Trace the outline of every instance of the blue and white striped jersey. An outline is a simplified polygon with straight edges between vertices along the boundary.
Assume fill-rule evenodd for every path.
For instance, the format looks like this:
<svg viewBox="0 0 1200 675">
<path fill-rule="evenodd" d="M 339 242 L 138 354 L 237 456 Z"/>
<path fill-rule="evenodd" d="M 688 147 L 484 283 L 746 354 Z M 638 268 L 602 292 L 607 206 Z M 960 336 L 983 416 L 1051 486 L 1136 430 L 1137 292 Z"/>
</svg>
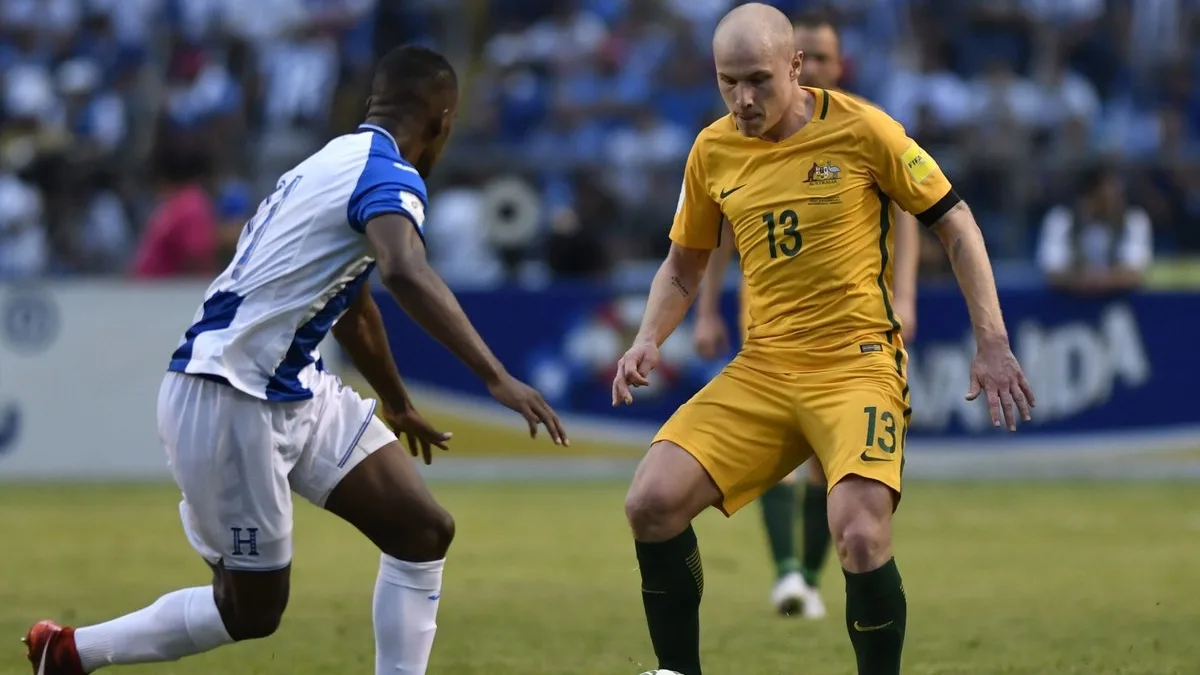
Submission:
<svg viewBox="0 0 1200 675">
<path fill-rule="evenodd" d="M 204 301 L 170 361 L 169 370 L 214 378 L 250 395 L 267 401 L 293 401 L 311 398 L 312 374 L 322 367 L 317 347 L 350 304 L 375 265 L 364 231 L 368 221 L 382 214 L 401 213 L 422 229 L 428 194 L 418 170 L 401 157 L 394 139 L 382 128 L 364 124 L 354 133 L 338 137 L 281 177 L 273 194 L 263 201 L 242 232 L 233 261 L 208 288 Z"/>
</svg>

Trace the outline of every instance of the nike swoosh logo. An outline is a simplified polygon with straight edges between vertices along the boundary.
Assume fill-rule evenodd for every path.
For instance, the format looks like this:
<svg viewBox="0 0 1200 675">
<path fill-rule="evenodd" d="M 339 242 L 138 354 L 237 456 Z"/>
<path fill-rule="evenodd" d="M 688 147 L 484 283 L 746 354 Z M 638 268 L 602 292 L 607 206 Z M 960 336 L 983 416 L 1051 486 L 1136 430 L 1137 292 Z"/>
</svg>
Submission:
<svg viewBox="0 0 1200 675">
<path fill-rule="evenodd" d="M 893 461 L 893 458 L 886 458 L 872 457 L 868 455 L 864 450 L 860 456 L 860 460 L 866 462 L 884 462 Z"/>
<path fill-rule="evenodd" d="M 867 632 L 879 630 L 891 626 L 894 622 L 894 620 L 877 626 L 863 626 L 856 620 L 853 624 L 854 629 L 859 632 Z"/>
<path fill-rule="evenodd" d="M 440 593 L 436 593 L 429 596 L 428 597 L 429 600 L 438 600 L 440 597 Z"/>
<path fill-rule="evenodd" d="M 745 184 L 726 190 L 722 190 L 720 193 L 720 199 L 724 199 L 735 192 L 745 187 Z"/>
<path fill-rule="evenodd" d="M 52 640 L 52 638 L 48 638 L 42 652 L 38 669 L 35 675 L 45 675 L 46 671 L 46 664 L 48 653 Z"/>
</svg>

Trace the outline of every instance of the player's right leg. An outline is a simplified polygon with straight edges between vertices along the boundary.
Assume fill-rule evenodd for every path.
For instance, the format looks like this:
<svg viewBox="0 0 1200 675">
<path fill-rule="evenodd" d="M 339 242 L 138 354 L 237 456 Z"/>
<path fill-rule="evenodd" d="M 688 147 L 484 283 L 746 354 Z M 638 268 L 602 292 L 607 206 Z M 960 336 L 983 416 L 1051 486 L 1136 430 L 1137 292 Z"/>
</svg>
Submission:
<svg viewBox="0 0 1200 675">
<path fill-rule="evenodd" d="M 293 491 L 348 522 L 368 537 L 381 552 L 372 605 L 376 650 L 375 673 L 421 675 L 426 671 L 434 640 L 445 557 L 454 535 L 454 522 L 449 513 L 438 504 L 423 481 L 414 462 L 391 431 L 374 414 L 374 401 L 365 400 L 330 374 L 317 374 L 309 385 L 321 404 L 318 417 L 313 420 L 313 433 L 289 477 Z"/>
<path fill-rule="evenodd" d="M 372 608 L 375 635 L 377 675 L 392 673 L 423 674 L 427 668 L 434 641 L 445 559 L 455 531 L 455 524 L 449 513 L 437 503 L 422 479 L 412 458 L 397 440 L 393 440 L 365 458 L 336 485 L 323 507 L 356 527 L 381 550 Z"/>
<path fill-rule="evenodd" d="M 291 497 L 286 476 L 290 468 L 288 450 L 278 445 L 295 404 L 268 404 L 224 385 L 192 376 L 168 372 L 161 387 L 158 405 L 159 428 L 175 477 L 185 497 L 179 507 L 188 539 L 214 571 L 212 584 L 169 592 L 146 608 L 100 624 L 71 629 L 41 622 L 26 636 L 35 672 L 44 675 L 80 675 L 108 665 L 172 661 L 237 641 L 265 637 L 275 632 L 287 603 L 291 554 Z"/>
<path fill-rule="evenodd" d="M 791 390 L 775 380 L 776 376 L 754 372 L 736 360 L 674 414 L 661 430 L 638 469 L 626 499 L 626 514 L 632 530 L 641 576 L 644 609 L 659 668 L 684 675 L 701 675 L 699 648 L 699 606 L 704 586 L 701 559 L 691 520 L 711 505 L 730 515 L 788 474 L 804 459 L 804 445 L 796 428 Z"/>
<path fill-rule="evenodd" d="M 669 441 L 654 442 L 638 467 L 626 499 L 625 512 L 632 530 L 642 583 L 642 598 L 649 631 L 660 668 L 686 675 L 700 675 L 699 646 L 699 607 L 703 589 L 703 574 L 697 540 L 690 522 L 702 511 L 723 501 L 720 491 L 697 460 L 676 444 Z"/>
</svg>

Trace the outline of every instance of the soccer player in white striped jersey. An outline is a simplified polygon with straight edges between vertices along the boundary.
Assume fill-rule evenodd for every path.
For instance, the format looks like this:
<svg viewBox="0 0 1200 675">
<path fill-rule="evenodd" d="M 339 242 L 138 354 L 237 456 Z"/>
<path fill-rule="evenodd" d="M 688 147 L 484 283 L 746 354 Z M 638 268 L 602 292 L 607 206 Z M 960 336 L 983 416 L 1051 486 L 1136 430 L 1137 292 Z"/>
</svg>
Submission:
<svg viewBox="0 0 1200 675">
<path fill-rule="evenodd" d="M 494 398 L 527 418 L 532 436 L 542 424 L 556 443 L 568 442 L 558 418 L 536 391 L 510 376 L 476 333 L 452 294 L 426 262 L 422 231 L 427 200 L 424 181 L 449 135 L 457 103 L 457 79 L 445 57 L 421 47 L 400 47 L 386 55 L 377 67 L 365 122 L 355 133 L 340 136 L 285 174 L 245 228 L 232 263 L 210 286 L 194 321 L 171 356 L 158 399 L 158 424 L 173 474 L 184 495 L 179 510 L 188 541 L 213 569 L 212 584 L 170 592 L 148 607 L 104 623 L 72 629 L 43 620 L 26 634 L 30 661 L 38 675 L 81 675 L 109 665 L 171 661 L 238 641 L 265 637 L 275 632 L 287 603 L 292 552 L 292 491 L 350 522 L 382 551 L 373 604 L 377 674 L 425 674 L 434 636 L 444 560 L 454 534 L 454 521 L 429 492 L 396 435 L 407 436 L 409 452 L 430 462 L 432 446 L 444 449 L 451 435 L 436 430 L 417 413 L 394 364 L 385 330 L 366 280 L 377 264 L 383 284 L 415 321 L 465 362 L 485 382 Z M 330 331 L 379 396 L 379 420 L 374 400 L 364 399 L 325 370 L 316 347 Z"/>
</svg>

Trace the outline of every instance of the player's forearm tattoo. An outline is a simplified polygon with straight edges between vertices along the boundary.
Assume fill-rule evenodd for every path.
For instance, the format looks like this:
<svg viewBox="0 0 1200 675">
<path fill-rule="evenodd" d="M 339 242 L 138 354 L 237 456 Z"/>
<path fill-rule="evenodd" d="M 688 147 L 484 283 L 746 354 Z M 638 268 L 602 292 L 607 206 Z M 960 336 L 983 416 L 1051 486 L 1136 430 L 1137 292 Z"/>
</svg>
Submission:
<svg viewBox="0 0 1200 675">
<path fill-rule="evenodd" d="M 949 253 L 952 265 L 958 264 L 964 245 L 963 237 L 957 236 L 950 242 Z"/>
<path fill-rule="evenodd" d="M 672 284 L 678 291 L 683 297 L 689 297 L 690 293 L 687 287 L 683 283 L 681 279 L 677 275 L 670 278 Z"/>
</svg>

